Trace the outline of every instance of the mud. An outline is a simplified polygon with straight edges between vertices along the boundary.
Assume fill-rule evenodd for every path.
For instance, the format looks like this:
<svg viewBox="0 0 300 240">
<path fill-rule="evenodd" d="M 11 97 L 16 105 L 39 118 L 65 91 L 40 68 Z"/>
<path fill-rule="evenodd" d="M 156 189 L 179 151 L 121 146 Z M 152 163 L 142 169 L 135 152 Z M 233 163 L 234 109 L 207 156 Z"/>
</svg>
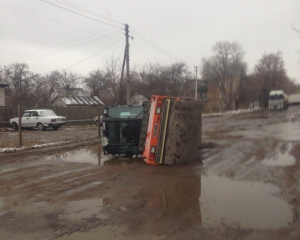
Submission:
<svg viewBox="0 0 300 240">
<path fill-rule="evenodd" d="M 30 149 L 0 154 L 0 239 L 229 239 L 300 239 L 299 221 L 300 185 L 300 107 L 294 106 L 285 111 L 273 112 L 263 111 L 245 114 L 203 119 L 203 146 L 196 154 L 203 160 L 194 163 L 175 166 L 149 166 L 143 163 L 142 158 L 126 159 L 112 159 L 101 152 L 101 141 L 97 137 L 97 129 L 93 126 L 69 127 L 56 131 L 39 132 L 34 130 L 26 132 L 28 145 L 42 141 L 46 143 L 56 140 L 68 139 L 64 144 L 36 149 Z M 5 131 L 0 134 L 1 146 L 12 146 L 15 132 Z"/>
</svg>

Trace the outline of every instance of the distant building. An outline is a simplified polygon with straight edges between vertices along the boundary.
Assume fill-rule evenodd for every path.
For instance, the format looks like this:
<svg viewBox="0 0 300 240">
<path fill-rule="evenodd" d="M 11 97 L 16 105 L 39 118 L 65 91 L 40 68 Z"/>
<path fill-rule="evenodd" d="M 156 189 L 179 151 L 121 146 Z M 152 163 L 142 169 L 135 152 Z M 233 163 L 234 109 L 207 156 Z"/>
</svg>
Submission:
<svg viewBox="0 0 300 240">
<path fill-rule="evenodd" d="M 5 87 L 7 87 L 10 85 L 6 84 L 0 83 L 0 106 L 6 106 L 5 103 Z"/>
<path fill-rule="evenodd" d="M 91 97 L 87 96 L 79 96 L 61 97 L 59 95 L 53 104 L 53 106 L 63 107 L 74 106 L 94 106 L 103 105 L 104 107 L 104 103 L 96 96 Z"/>
<path fill-rule="evenodd" d="M 90 97 L 88 93 L 81 88 L 70 88 L 66 89 L 62 88 L 56 88 L 55 91 L 56 95 L 52 105 L 55 106 L 59 107 L 80 106 L 93 106 L 104 105 L 104 103 L 96 96 Z"/>
</svg>

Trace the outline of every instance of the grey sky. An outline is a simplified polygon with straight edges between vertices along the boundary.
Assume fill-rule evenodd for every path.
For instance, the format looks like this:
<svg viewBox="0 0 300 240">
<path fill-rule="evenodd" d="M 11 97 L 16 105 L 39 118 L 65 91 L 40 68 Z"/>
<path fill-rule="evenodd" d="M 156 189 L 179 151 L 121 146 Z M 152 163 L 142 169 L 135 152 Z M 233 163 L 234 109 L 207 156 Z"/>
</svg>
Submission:
<svg viewBox="0 0 300 240">
<path fill-rule="evenodd" d="M 208 57 L 212 54 L 211 48 L 218 41 L 235 41 L 242 45 L 245 52 L 245 60 L 248 64 L 248 71 L 252 72 L 255 65 L 264 53 L 282 52 L 288 76 L 296 79 L 300 84 L 300 56 L 297 52 L 300 48 L 300 35 L 293 31 L 292 24 L 300 30 L 300 0 L 294 0 L 183 0 L 61 0 L 45 0 L 49 2 L 98 20 L 91 20 L 56 7 L 41 0 L 0 0 L 0 66 L 16 62 L 24 62 L 28 64 L 31 71 L 39 73 L 46 73 L 56 69 L 60 70 L 65 69 L 86 75 L 91 71 L 101 67 L 105 60 L 112 55 L 122 59 L 124 51 L 125 37 L 122 23 L 129 23 L 130 35 L 134 37 L 130 42 L 130 56 L 131 66 L 137 66 L 149 62 L 153 63 L 170 64 L 180 60 L 186 62 L 192 72 L 195 65 L 200 66 L 202 57 Z M 77 5 L 114 21 L 110 21 L 75 9 L 65 4 L 70 3 Z M 89 59 L 77 65 L 69 67 L 87 58 Z M 105 22 L 115 26 L 106 25 L 98 21 Z"/>
</svg>

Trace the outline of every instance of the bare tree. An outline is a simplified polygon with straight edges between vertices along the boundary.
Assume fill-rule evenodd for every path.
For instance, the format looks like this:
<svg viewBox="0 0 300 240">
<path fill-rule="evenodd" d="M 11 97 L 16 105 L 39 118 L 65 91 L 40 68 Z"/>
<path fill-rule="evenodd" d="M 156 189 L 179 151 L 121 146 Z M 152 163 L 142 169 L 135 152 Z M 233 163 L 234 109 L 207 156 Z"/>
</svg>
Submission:
<svg viewBox="0 0 300 240">
<path fill-rule="evenodd" d="M 33 104 L 33 99 L 31 98 L 31 94 L 33 90 L 33 83 L 32 85 L 33 80 L 37 75 L 30 72 L 29 69 L 28 65 L 24 63 L 15 63 L 8 66 L 4 66 L 4 75 L 5 81 L 11 85 L 12 87 L 12 104 L 18 104 L 22 103 L 24 106 L 24 104 L 29 105 Z"/>
<path fill-rule="evenodd" d="M 149 97 L 154 94 L 158 95 L 181 96 L 182 94 L 182 83 L 191 78 L 191 73 L 188 69 L 185 63 L 180 62 L 167 66 L 162 66 L 159 64 L 150 64 L 144 65 L 141 71 L 140 75 L 143 82 L 144 83 L 143 88 L 143 92 L 145 92 L 144 96 Z"/>
<path fill-rule="evenodd" d="M 219 87 L 220 93 L 223 101 L 227 109 L 237 108 L 241 100 L 240 98 L 242 95 L 240 92 L 243 87 L 247 66 L 243 60 L 244 52 L 242 48 L 238 43 L 234 42 L 226 42 L 218 42 L 213 46 L 212 50 L 214 54 L 210 58 L 202 60 L 202 78 L 208 81 L 214 81 Z"/>
<path fill-rule="evenodd" d="M 281 52 L 266 54 L 263 55 L 259 62 L 255 67 L 255 73 L 259 83 L 260 89 L 259 99 L 263 107 L 267 107 L 268 102 L 269 91 L 279 89 L 284 89 L 285 86 L 288 80 L 284 66 L 284 63 Z"/>
<path fill-rule="evenodd" d="M 168 93 L 167 80 L 162 76 L 163 68 L 159 63 L 154 64 L 149 63 L 144 65 L 140 71 L 140 74 L 141 80 L 143 83 L 142 87 L 140 90 L 142 95 L 143 95 L 149 99 L 150 99 L 150 96 L 155 94 L 158 95 L 168 95 Z"/>
<path fill-rule="evenodd" d="M 68 97 L 77 95 L 79 90 L 78 85 L 80 83 L 81 77 L 77 74 L 73 72 L 68 72 L 64 70 L 60 71 L 56 71 L 58 70 L 51 72 L 53 78 L 55 78 L 59 85 L 60 86 L 61 94 Z"/>
<path fill-rule="evenodd" d="M 59 82 L 57 77 L 57 73 L 58 72 L 54 71 L 49 74 L 42 75 L 38 75 L 34 80 L 33 83 L 34 87 L 33 89 L 32 98 L 37 102 L 40 107 L 50 107 L 56 99 L 57 95 L 57 94 L 56 90 L 60 88 Z"/>
<path fill-rule="evenodd" d="M 104 64 L 104 68 L 103 72 L 107 81 L 108 85 L 107 86 L 107 90 L 103 96 L 101 96 L 101 99 L 108 105 L 114 105 L 118 96 L 125 101 L 125 89 L 124 84 L 125 86 L 125 81 L 124 81 L 121 86 L 120 82 L 121 74 L 121 70 L 122 68 L 120 59 L 116 58 L 112 55 L 111 57 L 106 59 Z"/>
<path fill-rule="evenodd" d="M 89 89 L 91 96 L 97 96 L 99 97 L 107 91 L 109 83 L 105 75 L 98 69 L 98 70 L 90 72 L 88 77 L 85 78 L 83 82 L 84 82 L 87 88 Z"/>
<path fill-rule="evenodd" d="M 191 74 L 188 69 L 185 63 L 183 62 L 178 62 L 164 68 L 162 74 L 163 78 L 168 81 L 166 81 L 168 85 L 168 91 L 169 89 L 171 95 L 176 96 L 180 96 L 182 88 L 181 90 L 182 85 L 186 80 L 191 79 Z"/>
</svg>

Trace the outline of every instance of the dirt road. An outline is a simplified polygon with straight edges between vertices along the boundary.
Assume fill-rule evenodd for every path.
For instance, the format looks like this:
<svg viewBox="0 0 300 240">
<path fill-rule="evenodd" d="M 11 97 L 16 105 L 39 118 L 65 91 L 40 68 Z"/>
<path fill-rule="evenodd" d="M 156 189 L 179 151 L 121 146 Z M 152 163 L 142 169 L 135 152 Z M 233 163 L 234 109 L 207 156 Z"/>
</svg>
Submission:
<svg viewBox="0 0 300 240">
<path fill-rule="evenodd" d="M 154 239 L 300 239 L 299 220 L 300 186 L 300 107 L 296 106 L 284 111 L 270 113 L 266 110 L 245 114 L 203 118 L 203 148 L 199 150 L 203 161 L 179 166 L 148 166 L 139 159 L 110 160 L 101 154 L 101 143 L 97 136 L 97 130 L 95 126 L 77 127 L 66 127 L 57 131 L 28 131 L 24 133 L 28 146 L 42 142 L 63 141 L 62 145 L 56 145 L 4 153 L 0 153 L 0 239 Z M 0 133 L 1 148 L 13 146 L 16 139 L 16 132 L 5 131 Z"/>
</svg>

